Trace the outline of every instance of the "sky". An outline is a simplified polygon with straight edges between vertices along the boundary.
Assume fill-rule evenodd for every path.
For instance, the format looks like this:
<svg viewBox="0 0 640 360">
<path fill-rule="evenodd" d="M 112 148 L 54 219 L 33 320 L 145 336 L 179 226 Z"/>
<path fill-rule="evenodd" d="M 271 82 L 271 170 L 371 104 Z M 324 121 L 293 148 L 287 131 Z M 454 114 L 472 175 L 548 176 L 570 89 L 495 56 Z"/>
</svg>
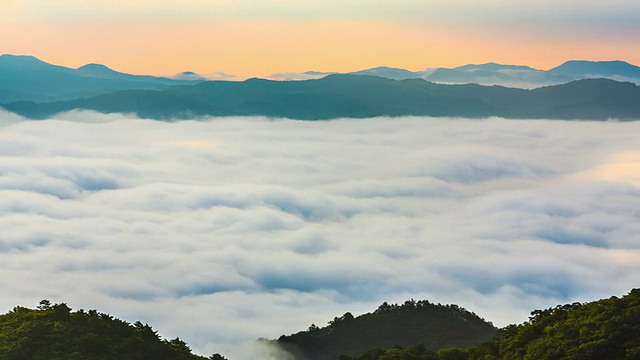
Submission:
<svg viewBox="0 0 640 360">
<path fill-rule="evenodd" d="M 423 118 L 387 118 L 310 122 L 257 118 L 232 118 L 166 123 L 125 116 L 76 111 L 34 123 L 0 111 L 0 314 L 17 305 L 35 307 L 41 299 L 67 303 L 71 308 L 97 309 L 123 319 L 150 323 L 165 338 L 179 337 L 204 356 L 218 351 L 232 360 L 266 358 L 254 339 L 274 338 L 325 323 L 347 311 L 356 315 L 375 310 L 383 302 L 403 302 L 410 298 L 458 304 L 501 326 L 526 320 L 531 310 L 624 294 L 640 283 L 640 146 L 637 140 L 640 123 L 439 119 Z M 101 63 L 121 72 L 169 76 L 183 71 L 244 77 L 304 71 L 353 71 L 384 65 L 412 70 L 493 62 L 549 69 L 571 59 L 622 60 L 639 65 L 640 3 L 636 0 L 478 0 L 350 0 L 213 0 L 0 0 L 0 53 L 35 56 L 46 62 L 76 68 L 88 63 Z"/>
<path fill-rule="evenodd" d="M 398 0 L 393 2 L 376 0 L 312 0 L 306 1 L 280 0 L 127 0 L 0 0 L 0 52 L 21 55 L 32 55 L 54 64 L 75 67 L 90 63 L 101 63 L 122 72 L 168 76 L 185 70 L 206 74 L 222 72 L 240 77 L 263 76 L 279 72 L 328 71 L 348 72 L 384 65 L 417 71 L 430 67 L 453 67 L 471 63 L 492 62 L 527 65 L 540 69 L 549 69 L 567 60 L 622 60 L 640 65 L 640 51 L 636 45 L 640 27 L 640 2 L 633 0 L 567 0 L 562 2 L 547 0 Z"/>
<path fill-rule="evenodd" d="M 272 339 L 308 328 L 312 323 L 321 326 L 348 311 L 357 315 L 375 310 L 382 302 L 401 303 L 409 299 L 458 304 L 499 326 L 526 321 L 532 310 L 623 295 L 640 283 L 640 145 L 637 139 L 640 123 L 489 119 L 407 118 L 344 119 L 316 122 L 259 118 L 217 118 L 169 123 L 75 110 L 44 121 L 28 121 L 6 112 L 0 113 L 0 252 L 0 314 L 18 305 L 34 308 L 43 298 L 75 308 L 95 309 L 132 322 L 138 320 L 148 323 L 165 338 L 183 338 L 198 354 L 222 353 L 231 360 L 269 359 L 253 341 L 261 337 Z"/>
</svg>

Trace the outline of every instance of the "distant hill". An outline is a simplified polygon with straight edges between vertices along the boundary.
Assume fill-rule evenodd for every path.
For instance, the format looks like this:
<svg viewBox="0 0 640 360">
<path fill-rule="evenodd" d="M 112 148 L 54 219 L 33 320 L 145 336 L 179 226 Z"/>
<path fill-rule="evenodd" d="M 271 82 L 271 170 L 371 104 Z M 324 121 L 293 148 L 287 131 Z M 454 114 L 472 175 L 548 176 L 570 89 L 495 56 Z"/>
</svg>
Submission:
<svg viewBox="0 0 640 360">
<path fill-rule="evenodd" d="M 505 70 L 520 71 L 531 71 L 536 70 L 528 66 L 518 65 L 507 65 L 490 62 L 491 63 L 479 64 L 470 64 L 454 68 L 455 70 L 474 71 L 501 71 Z"/>
<path fill-rule="evenodd" d="M 84 310 L 73 311 L 65 304 L 52 304 L 44 299 L 36 310 L 18 306 L 11 311 L 0 316 L 0 360 L 71 360 L 75 359 L 96 360 L 115 360 L 119 359 L 142 360 L 204 360 L 208 359 L 223 360 L 222 356 L 215 354 L 208 358 L 194 355 L 186 343 L 178 338 L 171 340 L 161 339 L 149 325 L 138 322 L 131 324 L 95 310 L 84 311 Z"/>
<path fill-rule="evenodd" d="M 419 72 L 382 66 L 347 74 L 336 74 L 317 72 L 272 74 L 274 78 L 282 80 L 301 78 L 308 79 L 297 81 L 272 81 L 261 79 L 251 79 L 241 82 L 225 81 L 236 77 L 220 72 L 206 75 L 225 80 L 203 81 L 204 76 L 189 71 L 176 75 L 173 79 L 122 73 L 101 64 L 88 64 L 76 69 L 49 64 L 31 56 L 1 55 L 0 60 L 0 107 L 33 119 L 40 119 L 74 109 L 84 109 L 107 113 L 121 112 L 136 114 L 141 117 L 167 120 L 219 116 L 253 115 L 315 120 L 345 117 L 403 116 L 407 115 L 428 116 L 535 118 L 610 120 L 640 120 L 639 88 L 632 81 L 640 82 L 640 68 L 622 61 L 569 61 L 549 71 L 537 70 L 527 66 L 491 63 L 466 65 L 451 69 L 442 68 Z M 503 84 L 515 87 L 481 86 L 475 84 Z M 600 77 L 626 80 L 618 82 Z M 531 90 L 522 89 L 536 84 Z"/>
<path fill-rule="evenodd" d="M 478 64 L 470 64 L 451 69 L 447 68 L 429 68 L 423 71 L 412 71 L 404 69 L 383 66 L 345 73 L 352 75 L 364 75 L 382 77 L 395 80 L 418 79 L 423 79 L 433 82 L 445 84 L 465 84 L 498 85 L 521 88 L 531 88 L 548 85 L 565 83 L 576 79 L 565 75 L 552 74 L 526 66 L 510 65 L 502 65 L 494 63 Z M 332 72 L 318 72 L 311 71 L 303 73 L 280 73 L 272 74 L 269 78 L 275 80 L 302 80 L 315 79 L 338 73 Z"/>
<path fill-rule="evenodd" d="M 412 71 L 384 66 L 352 72 L 348 74 L 378 76 L 396 80 L 415 79 L 419 78 L 441 84 L 464 84 L 497 85 L 527 89 L 531 89 L 543 86 L 564 84 L 571 81 L 592 78 L 603 78 L 621 81 L 633 82 L 640 85 L 640 67 L 621 61 L 594 61 L 572 60 L 549 70 L 539 70 L 525 65 L 510 65 L 493 63 L 479 64 L 470 64 L 452 68 L 432 68 L 421 71 Z"/>
<path fill-rule="evenodd" d="M 395 345 L 410 346 L 422 343 L 428 349 L 435 350 L 451 347 L 465 347 L 478 344 L 493 338 L 496 333 L 496 328 L 475 314 L 455 305 L 447 305 L 433 304 L 427 301 L 408 301 L 401 305 L 382 304 L 376 311 L 355 317 L 349 313 L 335 318 L 325 327 L 310 326 L 308 330 L 287 336 L 282 336 L 276 341 L 279 346 L 293 354 L 296 359 L 317 360 L 336 360 L 342 355 L 356 356 L 374 347 L 390 347 Z"/>
<path fill-rule="evenodd" d="M 115 71 L 103 65 L 97 64 L 89 64 L 75 69 L 49 64 L 31 56 L 6 55 L 0 55 L 0 103 L 19 101 L 35 101 L 40 102 L 66 100 L 102 94 L 127 89 L 165 89 L 173 85 L 195 84 L 200 81 L 184 81 L 152 76 L 131 75 Z"/>
<path fill-rule="evenodd" d="M 568 61 L 559 66 L 549 70 L 549 73 L 560 74 L 572 77 L 577 79 L 582 78 L 599 78 L 604 77 L 617 79 L 625 79 L 629 80 L 633 79 L 640 80 L 640 67 L 628 63 L 623 61 L 583 61 L 571 60 L 573 61 Z"/>
<path fill-rule="evenodd" d="M 203 76 L 194 72 L 190 71 L 186 71 L 181 73 L 180 73 L 173 76 L 171 78 L 175 80 L 189 80 L 206 81 L 207 79 Z"/>
<path fill-rule="evenodd" d="M 413 72 L 405 69 L 393 68 L 384 66 L 348 73 L 355 75 L 366 75 L 382 77 L 390 79 L 398 80 L 413 79 L 422 77 L 422 72 Z"/>
<path fill-rule="evenodd" d="M 301 81 L 274 81 L 259 79 L 250 79 L 243 82 L 211 81 L 189 86 L 177 86 L 162 90 L 129 90 L 79 99 L 46 103 L 24 102 L 13 102 L 2 106 L 8 110 L 33 119 L 46 118 L 58 113 L 75 109 L 84 109 L 107 113 L 133 113 L 141 117 L 166 120 L 198 118 L 208 116 L 259 116 L 282 117 L 305 120 L 318 120 L 345 117 L 362 118 L 380 116 L 418 116 L 479 118 L 483 117 L 573 119 L 602 120 L 614 119 L 625 120 L 640 119 L 640 87 L 634 84 L 604 79 L 586 79 L 559 85 L 527 90 L 494 86 L 437 84 L 420 79 L 411 79 L 398 81 L 374 76 L 335 74 L 320 79 Z"/>
<path fill-rule="evenodd" d="M 421 78 L 432 82 L 444 84 L 468 84 L 493 85 L 530 89 L 543 86 L 563 84 L 575 80 L 590 78 L 606 78 L 621 81 L 627 81 L 640 84 L 640 67 L 621 61 L 578 61 L 572 60 L 550 70 L 541 70 L 522 65 L 512 65 L 492 63 L 478 64 L 470 64 L 452 68 L 429 68 L 423 71 L 412 71 L 384 66 L 351 72 L 347 74 L 378 76 L 396 80 Z M 272 78 L 276 80 L 305 80 L 310 78 L 308 72 L 300 74 L 294 73 L 279 74 Z M 315 79 L 332 73 L 317 73 Z"/>
<path fill-rule="evenodd" d="M 640 289 L 635 289 L 622 298 L 614 297 L 584 304 L 578 303 L 559 305 L 553 308 L 533 311 L 528 321 L 518 325 L 511 325 L 499 330 L 497 337 L 492 341 L 464 349 L 456 348 L 443 349 L 435 352 L 424 345 L 415 344 L 410 347 L 372 348 L 358 357 L 342 356 L 340 360 L 378 360 L 401 359 L 432 360 L 519 360 L 523 359 L 558 360 L 640 360 Z"/>
<path fill-rule="evenodd" d="M 538 70 L 526 66 L 504 65 L 493 63 L 476 65 L 467 65 L 451 69 L 443 68 L 434 69 L 423 77 L 424 79 L 438 83 L 453 84 L 458 84 L 473 83 L 485 85 L 498 85 L 521 88 L 533 88 L 548 85 L 555 85 L 565 83 L 577 79 L 577 78 L 561 73 L 551 73 L 546 71 Z"/>
<path fill-rule="evenodd" d="M 494 63 L 478 64 L 471 64 L 453 68 L 443 68 L 429 69 L 419 73 L 419 77 L 432 82 L 447 84 L 463 84 L 474 83 L 482 85 L 497 85 L 521 88 L 535 88 L 543 86 L 563 84 L 571 81 L 592 78 L 604 78 L 621 81 L 627 81 L 640 84 L 640 67 L 621 61 L 580 61 L 572 60 L 550 70 L 537 70 L 528 66 L 516 65 L 506 65 Z M 414 78 L 412 75 L 404 78 Z"/>
<path fill-rule="evenodd" d="M 219 71 L 206 74 L 199 74 L 187 71 L 168 77 L 162 77 L 128 74 L 116 71 L 102 64 L 87 64 L 76 69 L 50 64 L 31 56 L 6 54 L 0 56 L 0 105 L 18 101 L 48 102 L 63 101 L 96 96 L 123 90 L 164 90 L 175 85 L 191 85 L 208 80 L 235 81 L 240 80 L 237 76 Z M 604 78 L 640 84 L 640 67 L 621 61 L 582 61 L 572 60 L 547 71 L 534 69 L 528 66 L 491 63 L 479 64 L 470 64 L 453 68 L 430 68 L 423 71 L 410 71 L 405 69 L 383 66 L 351 72 L 347 75 L 373 76 L 396 80 L 421 79 L 440 84 L 463 84 L 496 85 L 526 89 L 537 88 L 543 86 L 563 84 L 575 80 L 590 78 Z M 285 72 L 270 74 L 268 78 L 280 81 L 286 81 L 318 79 L 339 73 L 333 72 L 308 71 L 303 73 Z"/>
</svg>

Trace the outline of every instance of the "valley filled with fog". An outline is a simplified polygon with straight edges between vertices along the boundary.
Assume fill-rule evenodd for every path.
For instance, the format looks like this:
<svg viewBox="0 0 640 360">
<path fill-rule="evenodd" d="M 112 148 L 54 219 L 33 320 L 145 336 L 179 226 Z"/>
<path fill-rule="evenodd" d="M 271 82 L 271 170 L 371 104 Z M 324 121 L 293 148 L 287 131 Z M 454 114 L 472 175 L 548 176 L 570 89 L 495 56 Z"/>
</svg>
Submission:
<svg viewBox="0 0 640 360">
<path fill-rule="evenodd" d="M 73 308 L 97 309 L 130 321 L 140 320 L 153 325 L 163 337 L 184 339 L 198 353 L 238 354 L 250 351 L 245 345 L 260 337 L 274 338 L 320 324 L 349 311 L 356 315 L 374 310 L 381 302 L 403 302 L 410 298 L 458 304 L 501 326 L 526 320 L 531 310 L 577 301 L 588 301 L 626 293 L 640 282 L 640 122 L 607 122 L 404 117 L 310 121 L 258 118 L 215 118 L 199 121 L 164 122 L 78 111 L 39 121 L 28 121 L 6 112 L 0 113 L 0 285 L 4 291 L 0 311 L 5 312 L 17 305 L 33 307 L 42 299 L 66 303 Z"/>
</svg>

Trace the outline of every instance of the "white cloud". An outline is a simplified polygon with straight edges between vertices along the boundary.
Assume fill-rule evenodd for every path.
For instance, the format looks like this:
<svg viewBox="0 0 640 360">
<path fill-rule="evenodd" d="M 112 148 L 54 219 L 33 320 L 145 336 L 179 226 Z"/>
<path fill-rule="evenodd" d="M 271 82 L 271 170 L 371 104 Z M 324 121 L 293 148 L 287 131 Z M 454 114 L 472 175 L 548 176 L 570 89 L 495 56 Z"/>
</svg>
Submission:
<svg viewBox="0 0 640 360">
<path fill-rule="evenodd" d="M 327 76 L 334 73 L 328 72 L 307 71 L 303 73 L 287 72 L 283 72 L 275 73 L 271 74 L 266 77 L 268 79 L 280 81 L 293 81 L 304 80 L 319 79 Z"/>
<path fill-rule="evenodd" d="M 637 135 L 640 123 L 619 123 L 411 118 L 385 118 L 312 122 L 258 118 L 226 118 L 168 123 L 84 112 L 61 114 L 56 120 L 26 121 L 0 113 L 0 261 L 1 311 L 17 305 L 34 306 L 43 298 L 81 308 L 95 308 L 129 320 L 148 322 L 165 337 L 180 336 L 202 355 L 220 351 L 233 359 L 245 359 L 254 347 L 241 347 L 260 337 L 276 338 L 329 320 L 348 311 L 357 314 L 374 310 L 382 301 L 402 302 L 409 298 L 459 304 L 500 325 L 525 320 L 529 311 L 566 302 L 591 300 L 625 293 L 640 281 L 640 197 Z"/>
</svg>

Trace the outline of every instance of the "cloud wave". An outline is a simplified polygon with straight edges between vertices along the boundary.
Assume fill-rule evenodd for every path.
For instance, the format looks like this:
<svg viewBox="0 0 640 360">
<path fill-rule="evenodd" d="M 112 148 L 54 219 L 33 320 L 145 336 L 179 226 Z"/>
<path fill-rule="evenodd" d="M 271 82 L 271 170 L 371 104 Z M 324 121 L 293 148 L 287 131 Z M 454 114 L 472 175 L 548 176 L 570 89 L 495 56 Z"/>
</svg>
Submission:
<svg viewBox="0 0 640 360">
<path fill-rule="evenodd" d="M 373 310 L 383 301 L 398 302 L 413 298 L 461 305 L 500 325 L 525 320 L 532 309 L 626 293 L 640 282 L 640 173 L 637 138 L 640 122 L 619 123 L 411 118 L 346 119 L 318 122 L 257 118 L 218 118 L 170 123 L 75 111 L 46 121 L 25 121 L 4 112 L 0 116 L 0 285 L 5 291 L 0 308 L 6 311 L 17 305 L 34 306 L 44 298 L 82 308 L 96 308 L 127 319 L 149 322 L 165 337 L 181 336 L 201 354 L 220 352 L 239 360 L 254 350 L 239 346 L 261 337 L 276 337 L 327 321 L 348 310 L 356 314 Z"/>
</svg>

